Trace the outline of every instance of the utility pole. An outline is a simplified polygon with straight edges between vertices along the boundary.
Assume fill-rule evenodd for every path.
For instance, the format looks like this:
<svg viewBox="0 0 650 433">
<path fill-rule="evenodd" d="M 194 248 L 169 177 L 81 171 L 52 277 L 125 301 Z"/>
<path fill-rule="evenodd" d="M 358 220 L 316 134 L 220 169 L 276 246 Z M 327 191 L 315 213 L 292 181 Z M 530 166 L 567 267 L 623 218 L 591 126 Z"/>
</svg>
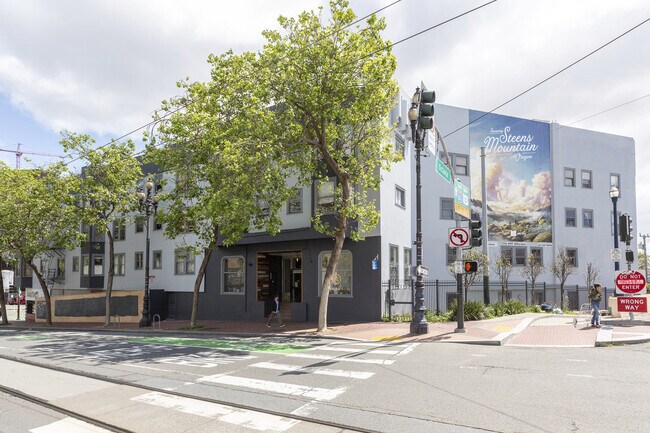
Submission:
<svg viewBox="0 0 650 433">
<path fill-rule="evenodd" d="M 646 234 L 640 234 L 640 238 L 641 236 L 643 240 L 644 261 L 644 270 L 646 281 L 647 283 L 648 279 L 648 259 L 646 245 L 646 238 L 650 236 L 650 235 Z"/>
<path fill-rule="evenodd" d="M 488 230 L 487 207 L 487 198 L 486 175 L 486 164 L 485 159 L 486 157 L 484 145 L 481 149 L 481 166 L 482 210 L 481 220 L 485 226 L 485 238 L 482 243 L 482 251 L 485 257 L 486 262 L 489 263 L 488 246 Z M 489 266 L 484 266 L 483 273 L 483 280 L 484 302 L 485 305 L 490 305 L 490 294 L 489 271 Z"/>
</svg>

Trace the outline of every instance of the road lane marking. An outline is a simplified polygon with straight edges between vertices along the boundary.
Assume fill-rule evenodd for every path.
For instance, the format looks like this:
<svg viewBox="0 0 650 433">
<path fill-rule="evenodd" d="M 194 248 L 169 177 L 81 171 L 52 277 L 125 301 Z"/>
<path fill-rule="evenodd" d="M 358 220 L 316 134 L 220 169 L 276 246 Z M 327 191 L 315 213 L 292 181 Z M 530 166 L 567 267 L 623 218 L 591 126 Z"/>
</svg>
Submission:
<svg viewBox="0 0 650 433">
<path fill-rule="evenodd" d="M 484 354 L 471 354 L 471 356 L 476 357 L 485 357 L 488 355 Z"/>
<path fill-rule="evenodd" d="M 151 370 L 165 372 L 169 372 L 177 374 L 182 374 L 200 377 L 203 377 L 203 375 L 185 372 L 173 370 L 157 368 L 145 366 L 140 365 L 131 363 L 127 363 L 123 364 L 123 365 L 131 367 L 135 367 L 138 368 Z"/>
<path fill-rule="evenodd" d="M 323 400 L 332 400 L 347 391 L 348 387 L 338 387 L 333 389 L 313 387 L 302 385 L 271 381 L 262 380 L 228 375 L 219 375 L 207 376 L 196 381 L 201 382 L 207 382 L 253 389 L 273 392 L 281 394 L 305 397 L 320 401 Z"/>
<path fill-rule="evenodd" d="M 568 359 L 565 361 L 572 362 L 587 362 L 587 360 L 583 359 Z"/>
<path fill-rule="evenodd" d="M 595 377 L 591 375 L 579 374 L 572 374 L 568 373 L 565 375 L 572 377 L 590 378 L 594 378 Z"/>
<path fill-rule="evenodd" d="M 421 344 L 422 343 L 410 343 L 412 344 L 408 344 L 407 347 L 406 347 L 398 353 L 397 354 L 398 356 L 402 356 L 407 354 L 414 350 L 415 348 Z"/>
<path fill-rule="evenodd" d="M 300 421 L 254 411 L 226 406 L 221 404 L 202 401 L 183 397 L 168 395 L 156 392 L 153 392 L 130 398 L 132 401 L 175 410 L 188 414 L 213 419 L 227 423 L 262 431 L 282 432 L 287 430 L 298 424 Z"/>
<path fill-rule="evenodd" d="M 29 430 L 32 433 L 110 433 L 110 431 L 74 418 L 67 417 L 65 418 L 54 422 L 50 424 L 39 427 Z"/>
<path fill-rule="evenodd" d="M 322 375 L 341 377 L 356 379 L 367 379 L 373 376 L 376 373 L 370 372 L 356 371 L 352 371 L 333 369 L 313 367 L 303 367 L 295 365 L 279 364 L 268 362 L 260 362 L 255 364 L 252 364 L 248 367 L 254 367 L 282 371 L 286 371 L 300 373 L 304 373 Z"/>
<path fill-rule="evenodd" d="M 323 360 L 341 362 L 350 362 L 363 363 L 385 365 L 390 365 L 394 363 L 394 360 L 368 359 L 359 359 L 341 356 L 341 357 L 322 355 L 312 354 L 298 353 L 285 355 L 288 357 Z"/>
</svg>

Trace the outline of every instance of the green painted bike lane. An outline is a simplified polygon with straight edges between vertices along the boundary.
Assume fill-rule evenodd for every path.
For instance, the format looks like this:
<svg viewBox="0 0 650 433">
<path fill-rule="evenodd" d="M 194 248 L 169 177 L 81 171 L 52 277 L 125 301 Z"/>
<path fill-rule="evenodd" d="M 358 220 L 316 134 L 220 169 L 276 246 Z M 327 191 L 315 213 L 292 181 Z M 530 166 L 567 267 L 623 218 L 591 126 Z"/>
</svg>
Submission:
<svg viewBox="0 0 650 433">
<path fill-rule="evenodd" d="M 133 343 L 169 345 L 206 348 L 252 352 L 259 352 L 289 354 L 304 351 L 309 349 L 313 346 L 287 343 L 255 342 L 249 341 L 236 341 L 188 338 L 164 337 L 132 337 L 124 340 Z"/>
</svg>

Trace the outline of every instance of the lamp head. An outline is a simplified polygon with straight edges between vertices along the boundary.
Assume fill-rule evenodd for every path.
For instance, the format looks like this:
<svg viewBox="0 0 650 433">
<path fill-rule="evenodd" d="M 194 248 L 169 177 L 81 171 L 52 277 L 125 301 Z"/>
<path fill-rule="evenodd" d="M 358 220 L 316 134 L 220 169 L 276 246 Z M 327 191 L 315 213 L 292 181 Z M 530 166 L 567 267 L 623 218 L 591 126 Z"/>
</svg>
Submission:
<svg viewBox="0 0 650 433">
<path fill-rule="evenodd" d="M 618 188 L 616 186 L 612 186 L 609 192 L 610 197 L 613 199 L 617 198 L 620 196 L 620 192 Z"/>
</svg>

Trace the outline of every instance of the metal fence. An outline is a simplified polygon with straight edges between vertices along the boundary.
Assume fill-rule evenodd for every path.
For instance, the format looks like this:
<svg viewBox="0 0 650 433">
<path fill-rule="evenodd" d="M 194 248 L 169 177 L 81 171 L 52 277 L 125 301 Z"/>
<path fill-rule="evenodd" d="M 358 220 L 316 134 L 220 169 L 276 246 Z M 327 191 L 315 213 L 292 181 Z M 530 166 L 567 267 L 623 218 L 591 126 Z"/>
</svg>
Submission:
<svg viewBox="0 0 650 433">
<path fill-rule="evenodd" d="M 561 303 L 561 289 L 559 285 L 552 285 L 545 283 L 536 284 L 535 288 L 527 281 L 508 283 L 507 289 L 504 294 L 499 283 L 489 285 L 490 303 L 500 302 L 504 296 L 505 300 L 514 299 L 519 299 L 527 305 L 539 305 L 543 303 L 559 307 Z M 391 317 L 404 314 L 412 316 L 414 298 L 415 284 L 414 280 L 403 281 L 398 284 L 389 280 L 382 283 L 382 293 L 384 293 L 384 309 L 383 314 Z M 428 310 L 437 314 L 445 313 L 451 304 L 457 297 L 457 284 L 455 280 L 423 280 L 424 304 Z M 564 289 L 567 308 L 578 310 L 583 303 L 588 303 L 588 287 L 576 285 L 565 285 Z M 470 286 L 467 296 L 468 300 L 483 301 L 484 289 L 482 283 Z M 603 300 L 614 294 L 614 289 L 603 288 Z"/>
</svg>

